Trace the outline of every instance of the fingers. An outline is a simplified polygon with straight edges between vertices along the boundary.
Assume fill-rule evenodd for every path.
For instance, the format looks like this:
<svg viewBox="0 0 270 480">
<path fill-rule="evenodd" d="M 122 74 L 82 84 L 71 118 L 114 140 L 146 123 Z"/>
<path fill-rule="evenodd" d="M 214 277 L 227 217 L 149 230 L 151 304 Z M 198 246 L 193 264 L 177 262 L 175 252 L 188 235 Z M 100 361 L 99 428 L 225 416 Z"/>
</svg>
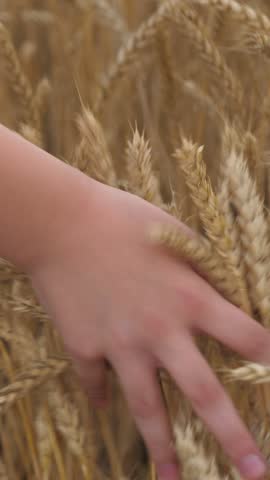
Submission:
<svg viewBox="0 0 270 480">
<path fill-rule="evenodd" d="M 209 287 L 209 292 L 206 307 L 202 312 L 198 311 L 195 323 L 202 330 L 244 357 L 255 362 L 270 364 L 270 333 L 265 328 L 242 311 L 224 299 L 216 292 Z"/>
<path fill-rule="evenodd" d="M 259 451 L 250 434 L 247 430 L 237 413 L 229 397 L 225 392 L 205 360 L 197 349 L 193 342 L 191 337 L 186 336 L 184 339 L 182 335 L 177 338 L 174 336 L 162 351 L 160 359 L 165 367 L 175 380 L 178 386 L 190 400 L 194 409 L 217 439 L 224 450 L 239 470 L 241 475 L 248 479 L 256 479 L 261 477 L 265 471 L 265 467 Z"/>
<path fill-rule="evenodd" d="M 121 359 L 112 362 L 117 372 L 132 415 L 142 435 L 147 446 L 153 461 L 157 468 L 159 479 L 170 480 L 179 480 L 179 469 L 173 447 L 173 439 L 158 383 L 157 380 L 154 365 L 142 360 L 140 352 L 129 356 L 129 358 Z"/>
<path fill-rule="evenodd" d="M 105 407 L 108 402 L 109 396 L 107 380 L 107 373 L 105 363 L 103 360 L 86 361 L 82 360 L 74 360 L 74 366 L 83 387 L 89 397 L 92 404 L 97 407 Z"/>
</svg>

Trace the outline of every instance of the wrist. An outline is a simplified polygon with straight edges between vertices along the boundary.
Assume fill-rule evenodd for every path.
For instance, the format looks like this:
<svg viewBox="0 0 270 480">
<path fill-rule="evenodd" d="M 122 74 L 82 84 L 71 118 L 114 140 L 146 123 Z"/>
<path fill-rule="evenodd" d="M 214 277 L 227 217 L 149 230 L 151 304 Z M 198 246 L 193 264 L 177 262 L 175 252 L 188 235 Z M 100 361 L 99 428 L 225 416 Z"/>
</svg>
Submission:
<svg viewBox="0 0 270 480">
<path fill-rule="evenodd" d="M 34 246 L 29 252 L 28 247 L 23 253 L 23 257 L 21 261 L 25 271 L 31 275 L 34 272 L 59 261 L 60 257 L 69 255 L 73 245 L 78 244 L 78 237 L 81 235 L 82 225 L 89 222 L 89 228 L 94 230 L 95 220 L 97 216 L 95 213 L 97 201 L 96 198 L 99 197 L 99 183 L 88 177 L 72 167 L 63 164 L 55 174 L 55 180 L 59 175 L 59 187 L 55 192 L 50 187 L 50 194 L 44 201 L 45 207 L 40 209 L 40 221 L 33 224 Z"/>
<path fill-rule="evenodd" d="M 46 152 L 34 146 L 15 133 L 1 126 L 0 131 L 1 158 L 0 167 L 0 175 L 3 180 L 0 193 L 0 217 L 1 221 L 0 256 L 11 262 L 28 274 L 39 265 L 47 261 L 52 256 L 57 257 L 65 241 L 76 234 L 76 226 L 83 215 L 87 203 L 88 214 L 91 224 L 96 216 L 92 212 L 96 193 L 99 184 L 86 176 L 76 169 L 55 158 Z"/>
</svg>

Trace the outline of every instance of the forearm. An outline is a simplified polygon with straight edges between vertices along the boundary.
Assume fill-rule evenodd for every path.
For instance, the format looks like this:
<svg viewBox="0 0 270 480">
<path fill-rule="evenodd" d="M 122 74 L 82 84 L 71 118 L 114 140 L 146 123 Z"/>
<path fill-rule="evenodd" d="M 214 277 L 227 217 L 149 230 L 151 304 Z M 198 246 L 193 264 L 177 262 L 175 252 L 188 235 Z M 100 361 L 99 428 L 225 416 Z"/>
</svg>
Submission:
<svg viewBox="0 0 270 480">
<path fill-rule="evenodd" d="M 84 188 L 86 178 L 78 171 L 29 143 L 21 137 L 0 125 L 0 176 L 1 180 L 0 195 L 0 220 L 1 224 L 0 245 L 0 256 L 25 269 L 31 268 L 31 266 L 44 251 L 49 249 L 49 244 L 57 241 L 62 230 L 68 223 L 71 217 L 75 218 L 79 214 L 80 204 L 80 190 Z"/>
</svg>

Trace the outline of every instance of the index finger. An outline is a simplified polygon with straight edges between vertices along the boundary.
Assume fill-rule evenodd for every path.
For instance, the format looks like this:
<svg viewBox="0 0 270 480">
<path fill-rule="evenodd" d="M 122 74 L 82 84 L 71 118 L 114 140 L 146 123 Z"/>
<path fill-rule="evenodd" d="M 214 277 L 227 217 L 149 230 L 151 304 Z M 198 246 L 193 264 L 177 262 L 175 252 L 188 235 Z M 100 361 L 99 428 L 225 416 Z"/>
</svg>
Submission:
<svg viewBox="0 0 270 480">
<path fill-rule="evenodd" d="M 242 356 L 251 361 L 270 365 L 270 332 L 259 323 L 235 306 L 223 298 L 214 290 L 209 285 L 205 285 L 206 293 L 204 297 L 206 299 L 205 307 L 198 312 L 193 324 L 205 333 L 211 336 Z"/>
</svg>

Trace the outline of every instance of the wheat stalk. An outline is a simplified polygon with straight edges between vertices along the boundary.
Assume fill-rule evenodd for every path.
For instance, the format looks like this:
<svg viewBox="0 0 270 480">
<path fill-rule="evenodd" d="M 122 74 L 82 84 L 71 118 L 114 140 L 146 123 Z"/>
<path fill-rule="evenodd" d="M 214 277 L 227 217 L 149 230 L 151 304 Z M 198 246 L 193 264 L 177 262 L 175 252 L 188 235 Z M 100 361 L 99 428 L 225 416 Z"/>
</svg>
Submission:
<svg viewBox="0 0 270 480">
<path fill-rule="evenodd" d="M 7 480 L 9 479 L 6 467 L 3 461 L 1 459 L 0 464 L 0 480 Z"/>
<path fill-rule="evenodd" d="M 56 18 L 54 14 L 48 10 L 36 9 L 24 9 L 21 13 L 22 20 L 25 22 L 33 22 L 42 25 L 49 26 L 54 25 L 55 21 L 56 23 Z"/>
<path fill-rule="evenodd" d="M 43 77 L 39 82 L 36 88 L 36 89 L 33 101 L 38 115 L 39 123 L 39 128 L 41 129 L 42 118 L 46 109 L 49 96 L 51 92 L 52 88 L 52 87 L 49 81 L 46 77 Z"/>
<path fill-rule="evenodd" d="M 43 480 L 49 480 L 51 463 L 52 453 L 52 446 L 50 442 L 50 438 L 48 424 L 48 420 L 46 408 L 43 404 L 39 409 L 38 414 L 35 420 L 35 430 L 36 428 L 39 455 L 42 471 L 43 476 Z"/>
</svg>

